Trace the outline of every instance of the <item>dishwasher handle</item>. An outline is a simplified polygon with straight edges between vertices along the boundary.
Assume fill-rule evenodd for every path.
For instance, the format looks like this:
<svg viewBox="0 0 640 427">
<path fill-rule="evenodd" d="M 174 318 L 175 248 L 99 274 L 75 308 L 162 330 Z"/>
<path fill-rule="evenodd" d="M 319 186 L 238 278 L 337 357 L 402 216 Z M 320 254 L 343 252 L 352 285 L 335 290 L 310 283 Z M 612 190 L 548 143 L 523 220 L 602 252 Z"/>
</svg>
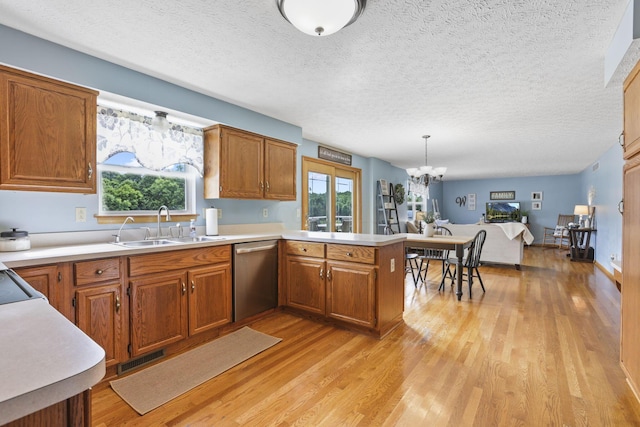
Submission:
<svg viewBox="0 0 640 427">
<path fill-rule="evenodd" d="M 264 251 L 276 248 L 277 247 L 277 243 L 274 244 L 266 245 L 248 248 L 236 248 L 235 251 L 236 254 L 243 254 L 255 252 Z"/>
</svg>

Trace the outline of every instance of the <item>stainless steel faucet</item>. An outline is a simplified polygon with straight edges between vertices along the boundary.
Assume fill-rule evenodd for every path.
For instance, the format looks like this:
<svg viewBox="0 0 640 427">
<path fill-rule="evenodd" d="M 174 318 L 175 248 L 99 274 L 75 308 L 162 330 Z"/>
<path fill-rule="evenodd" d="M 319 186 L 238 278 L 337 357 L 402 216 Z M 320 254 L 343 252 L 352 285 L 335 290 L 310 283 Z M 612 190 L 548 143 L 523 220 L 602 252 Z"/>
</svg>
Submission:
<svg viewBox="0 0 640 427">
<path fill-rule="evenodd" d="M 122 230 L 124 226 L 128 221 L 135 222 L 134 218 L 130 216 L 129 216 L 125 218 L 125 219 L 117 233 L 117 234 L 114 235 L 115 239 L 115 243 L 119 243 L 120 241 L 120 235 Z"/>
<path fill-rule="evenodd" d="M 167 222 L 171 220 L 170 212 L 167 206 L 163 205 L 158 209 L 157 218 L 157 238 L 160 238 L 161 236 L 160 218 L 162 210 L 166 210 L 166 220 Z"/>
</svg>

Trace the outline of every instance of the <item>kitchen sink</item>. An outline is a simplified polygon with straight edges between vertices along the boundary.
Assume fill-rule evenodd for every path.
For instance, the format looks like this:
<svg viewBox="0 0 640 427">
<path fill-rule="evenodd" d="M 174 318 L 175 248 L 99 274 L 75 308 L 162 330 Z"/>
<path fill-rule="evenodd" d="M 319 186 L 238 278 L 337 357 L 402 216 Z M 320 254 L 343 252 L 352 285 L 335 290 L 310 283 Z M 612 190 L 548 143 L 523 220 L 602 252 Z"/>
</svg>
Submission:
<svg viewBox="0 0 640 427">
<path fill-rule="evenodd" d="M 130 247 L 150 247 L 168 245 L 178 244 L 179 242 L 167 239 L 155 239 L 151 240 L 147 240 L 129 241 L 114 243 L 121 246 Z"/>
<path fill-rule="evenodd" d="M 217 236 L 196 236 L 194 237 L 169 238 L 168 240 L 178 243 L 188 243 L 207 242 L 225 240 L 225 237 Z"/>
</svg>

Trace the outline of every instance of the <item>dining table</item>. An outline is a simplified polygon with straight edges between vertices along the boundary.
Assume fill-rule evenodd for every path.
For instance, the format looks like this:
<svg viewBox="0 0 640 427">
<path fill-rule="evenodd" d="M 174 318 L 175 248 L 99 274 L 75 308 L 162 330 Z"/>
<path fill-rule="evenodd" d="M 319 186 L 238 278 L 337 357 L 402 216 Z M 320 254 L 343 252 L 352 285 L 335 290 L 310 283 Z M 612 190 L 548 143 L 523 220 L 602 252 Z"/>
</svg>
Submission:
<svg viewBox="0 0 640 427">
<path fill-rule="evenodd" d="M 473 243 L 474 236 L 452 236 L 436 235 L 429 237 L 421 234 L 411 233 L 405 233 L 406 237 L 404 243 L 405 253 L 408 248 L 420 248 L 431 249 L 448 250 L 454 253 L 458 261 L 458 266 L 462 266 L 465 252 Z M 462 299 L 462 281 L 463 275 L 462 268 L 456 268 L 456 295 L 459 301 Z"/>
</svg>

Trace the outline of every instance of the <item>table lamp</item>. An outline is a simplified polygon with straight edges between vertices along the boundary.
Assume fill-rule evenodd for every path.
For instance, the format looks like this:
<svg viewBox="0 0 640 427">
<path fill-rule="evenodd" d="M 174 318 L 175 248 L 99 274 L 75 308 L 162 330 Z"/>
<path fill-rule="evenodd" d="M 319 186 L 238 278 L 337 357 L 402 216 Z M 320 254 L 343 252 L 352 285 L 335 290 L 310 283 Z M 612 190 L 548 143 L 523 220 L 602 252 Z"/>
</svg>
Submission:
<svg viewBox="0 0 640 427">
<path fill-rule="evenodd" d="M 583 216 L 585 215 L 589 215 L 589 207 L 586 205 L 575 205 L 574 211 L 574 215 L 579 215 L 580 217 L 579 222 L 581 227 L 585 226 L 584 225 Z"/>
</svg>

